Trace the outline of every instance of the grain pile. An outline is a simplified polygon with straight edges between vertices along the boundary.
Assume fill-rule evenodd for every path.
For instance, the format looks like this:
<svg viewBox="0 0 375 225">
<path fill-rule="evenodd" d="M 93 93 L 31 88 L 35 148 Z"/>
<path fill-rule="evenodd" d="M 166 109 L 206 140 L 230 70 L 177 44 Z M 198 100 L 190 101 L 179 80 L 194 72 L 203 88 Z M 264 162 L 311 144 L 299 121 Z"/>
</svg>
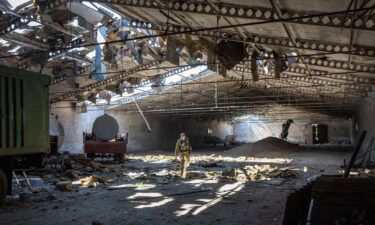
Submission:
<svg viewBox="0 0 375 225">
<path fill-rule="evenodd" d="M 297 144 L 290 143 L 281 139 L 274 137 L 267 137 L 256 142 L 242 145 L 234 148 L 227 152 L 229 154 L 233 156 L 251 156 L 255 154 L 268 153 L 266 152 L 288 153 L 295 152 L 301 150 L 301 147 Z"/>
</svg>

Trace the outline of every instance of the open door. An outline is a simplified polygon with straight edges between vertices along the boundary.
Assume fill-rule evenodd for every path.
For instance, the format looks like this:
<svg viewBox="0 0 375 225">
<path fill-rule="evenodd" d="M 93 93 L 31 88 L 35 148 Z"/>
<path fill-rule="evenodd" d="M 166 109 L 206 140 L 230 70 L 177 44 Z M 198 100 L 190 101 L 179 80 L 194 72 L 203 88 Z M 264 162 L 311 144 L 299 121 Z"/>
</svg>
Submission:
<svg viewBox="0 0 375 225">
<path fill-rule="evenodd" d="M 328 126 L 323 124 L 312 124 L 312 130 L 313 144 L 319 144 L 328 143 Z"/>
</svg>

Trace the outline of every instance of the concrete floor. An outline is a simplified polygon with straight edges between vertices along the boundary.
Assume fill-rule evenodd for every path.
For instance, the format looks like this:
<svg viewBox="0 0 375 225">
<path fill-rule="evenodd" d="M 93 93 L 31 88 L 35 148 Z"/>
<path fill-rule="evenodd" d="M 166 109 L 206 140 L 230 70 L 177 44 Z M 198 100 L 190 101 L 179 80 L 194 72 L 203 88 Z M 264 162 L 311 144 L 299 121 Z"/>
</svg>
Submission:
<svg viewBox="0 0 375 225">
<path fill-rule="evenodd" d="M 139 177 L 139 173 L 164 173 L 172 171 L 177 172 L 177 165 L 171 161 L 171 156 L 150 157 L 145 154 L 135 155 L 123 165 L 116 165 L 118 172 L 92 172 L 95 174 L 111 178 L 114 182 L 92 188 L 82 188 L 68 192 L 61 192 L 49 187 L 42 192 L 31 194 L 23 200 L 9 200 L 0 210 L 0 225 L 7 225 L 28 224 L 32 225 L 67 224 L 119 224 L 140 225 L 153 223 L 158 224 L 235 224 L 272 225 L 281 224 L 287 195 L 295 189 L 305 184 L 307 178 L 321 174 L 337 174 L 344 157 L 348 157 L 348 153 L 337 151 L 312 150 L 284 155 L 272 153 L 245 159 L 234 159 L 218 157 L 224 152 L 213 149 L 195 152 L 193 156 L 193 165 L 190 170 L 197 173 L 243 167 L 247 165 L 270 165 L 289 168 L 297 173 L 297 178 L 293 178 L 284 180 L 276 179 L 257 181 L 241 181 L 226 179 L 207 178 L 198 176 L 182 181 L 174 176 L 158 176 L 154 179 L 143 179 Z M 204 168 L 199 166 L 199 160 L 211 154 L 211 159 L 221 166 L 218 168 Z M 115 190 L 108 190 L 112 187 L 122 187 Z"/>
</svg>

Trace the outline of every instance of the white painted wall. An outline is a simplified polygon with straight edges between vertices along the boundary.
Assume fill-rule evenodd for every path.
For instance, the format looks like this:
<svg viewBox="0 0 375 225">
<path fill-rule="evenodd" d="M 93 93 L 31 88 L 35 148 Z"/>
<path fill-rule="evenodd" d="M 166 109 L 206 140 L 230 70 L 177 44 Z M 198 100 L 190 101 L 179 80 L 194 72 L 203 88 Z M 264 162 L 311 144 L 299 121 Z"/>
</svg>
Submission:
<svg viewBox="0 0 375 225">
<path fill-rule="evenodd" d="M 184 132 L 188 135 L 192 143 L 193 147 L 202 147 L 202 136 L 207 134 L 208 127 L 212 130 L 214 135 L 223 138 L 227 135 L 233 134 L 233 129 L 232 125 L 222 121 L 205 121 L 193 118 L 185 119 L 180 119 L 165 117 L 147 117 L 151 127 L 151 132 L 148 134 L 146 125 L 140 114 L 136 113 L 131 114 L 121 111 L 112 110 L 105 112 L 114 117 L 119 124 L 119 133 L 129 133 L 128 152 L 132 152 L 160 150 L 173 152 L 175 145 L 180 133 Z M 63 126 L 65 131 L 65 140 L 58 152 L 68 151 L 72 153 L 79 154 L 83 153 L 83 132 L 91 132 L 93 124 L 96 118 L 104 114 L 104 111 L 93 108 L 89 108 L 86 113 L 80 113 L 72 108 L 70 102 L 62 102 L 53 105 L 51 109 L 52 113 L 58 116 L 59 120 Z"/>
<path fill-rule="evenodd" d="M 114 117 L 119 124 L 120 133 L 129 133 L 129 137 L 128 152 L 149 151 L 156 150 L 173 151 L 177 139 L 182 132 L 188 135 L 194 148 L 204 147 L 203 142 L 203 136 L 208 134 L 208 129 L 212 130 L 212 135 L 224 138 L 228 135 L 236 135 L 239 142 L 253 142 L 269 136 L 274 136 L 278 137 L 281 131 L 281 126 L 284 121 L 267 121 L 260 119 L 255 123 L 246 121 L 234 123 L 229 123 L 222 121 L 191 118 L 151 117 L 147 115 L 152 131 L 148 134 L 146 125 L 139 113 L 130 114 L 123 111 L 110 110 L 112 111 L 105 112 Z M 104 111 L 91 108 L 85 113 L 80 113 L 73 109 L 68 101 L 52 105 L 51 112 L 58 116 L 65 130 L 65 140 L 59 152 L 68 151 L 72 153 L 83 153 L 83 131 L 91 132 L 92 126 L 96 118 L 104 114 Z M 305 120 L 299 120 L 294 122 L 289 131 L 289 141 L 297 143 L 305 143 L 306 138 L 305 131 L 305 124 L 320 123 L 328 125 L 328 137 L 330 142 L 335 142 L 345 139 L 350 139 L 352 135 L 352 121 L 327 117 L 324 119 L 313 119 L 306 115 Z M 374 118 L 370 115 L 374 113 L 374 103 L 370 103 L 370 108 L 365 107 L 359 112 L 366 115 L 361 117 L 361 126 L 366 126 L 374 136 Z"/>
<path fill-rule="evenodd" d="M 69 102 L 61 102 L 52 105 L 51 109 L 51 113 L 58 116 L 58 119 L 64 128 L 65 136 L 63 144 L 59 150 L 59 152 L 67 151 L 76 154 L 83 153 L 83 132 L 91 132 L 92 126 L 96 118 L 104 114 L 104 110 L 99 110 L 95 108 L 89 108 L 86 113 L 80 113 L 73 109 Z"/>
<path fill-rule="evenodd" d="M 352 122 L 347 119 L 341 119 L 326 117 L 328 118 L 321 118 L 317 119 L 311 118 L 307 114 L 304 120 L 295 120 L 290 127 L 289 132 L 288 141 L 295 143 L 303 144 L 306 143 L 307 138 L 306 135 L 307 132 L 312 132 L 310 126 L 306 127 L 306 125 L 310 125 L 314 123 L 324 124 L 328 125 L 328 142 L 332 143 L 336 143 L 343 140 L 351 140 L 352 132 Z M 233 128 L 238 141 L 243 142 L 254 142 L 269 136 L 279 137 L 282 129 L 282 125 L 285 121 L 284 120 L 278 121 L 272 121 L 259 118 L 256 121 L 248 120 L 234 123 Z M 293 116 L 290 117 L 293 119 Z"/>
</svg>

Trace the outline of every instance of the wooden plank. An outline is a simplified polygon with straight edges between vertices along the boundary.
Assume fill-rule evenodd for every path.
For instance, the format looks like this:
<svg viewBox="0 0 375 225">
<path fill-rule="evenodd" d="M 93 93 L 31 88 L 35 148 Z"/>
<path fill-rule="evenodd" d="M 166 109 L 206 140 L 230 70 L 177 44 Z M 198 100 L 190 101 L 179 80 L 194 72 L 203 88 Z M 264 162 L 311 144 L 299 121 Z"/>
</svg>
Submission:
<svg viewBox="0 0 375 225">
<path fill-rule="evenodd" d="M 366 136 L 367 132 L 368 131 L 362 131 L 361 135 L 357 143 L 354 151 L 352 155 L 348 165 L 344 173 L 344 177 L 348 177 L 351 170 L 358 154 L 362 145 L 363 142 Z"/>
</svg>

